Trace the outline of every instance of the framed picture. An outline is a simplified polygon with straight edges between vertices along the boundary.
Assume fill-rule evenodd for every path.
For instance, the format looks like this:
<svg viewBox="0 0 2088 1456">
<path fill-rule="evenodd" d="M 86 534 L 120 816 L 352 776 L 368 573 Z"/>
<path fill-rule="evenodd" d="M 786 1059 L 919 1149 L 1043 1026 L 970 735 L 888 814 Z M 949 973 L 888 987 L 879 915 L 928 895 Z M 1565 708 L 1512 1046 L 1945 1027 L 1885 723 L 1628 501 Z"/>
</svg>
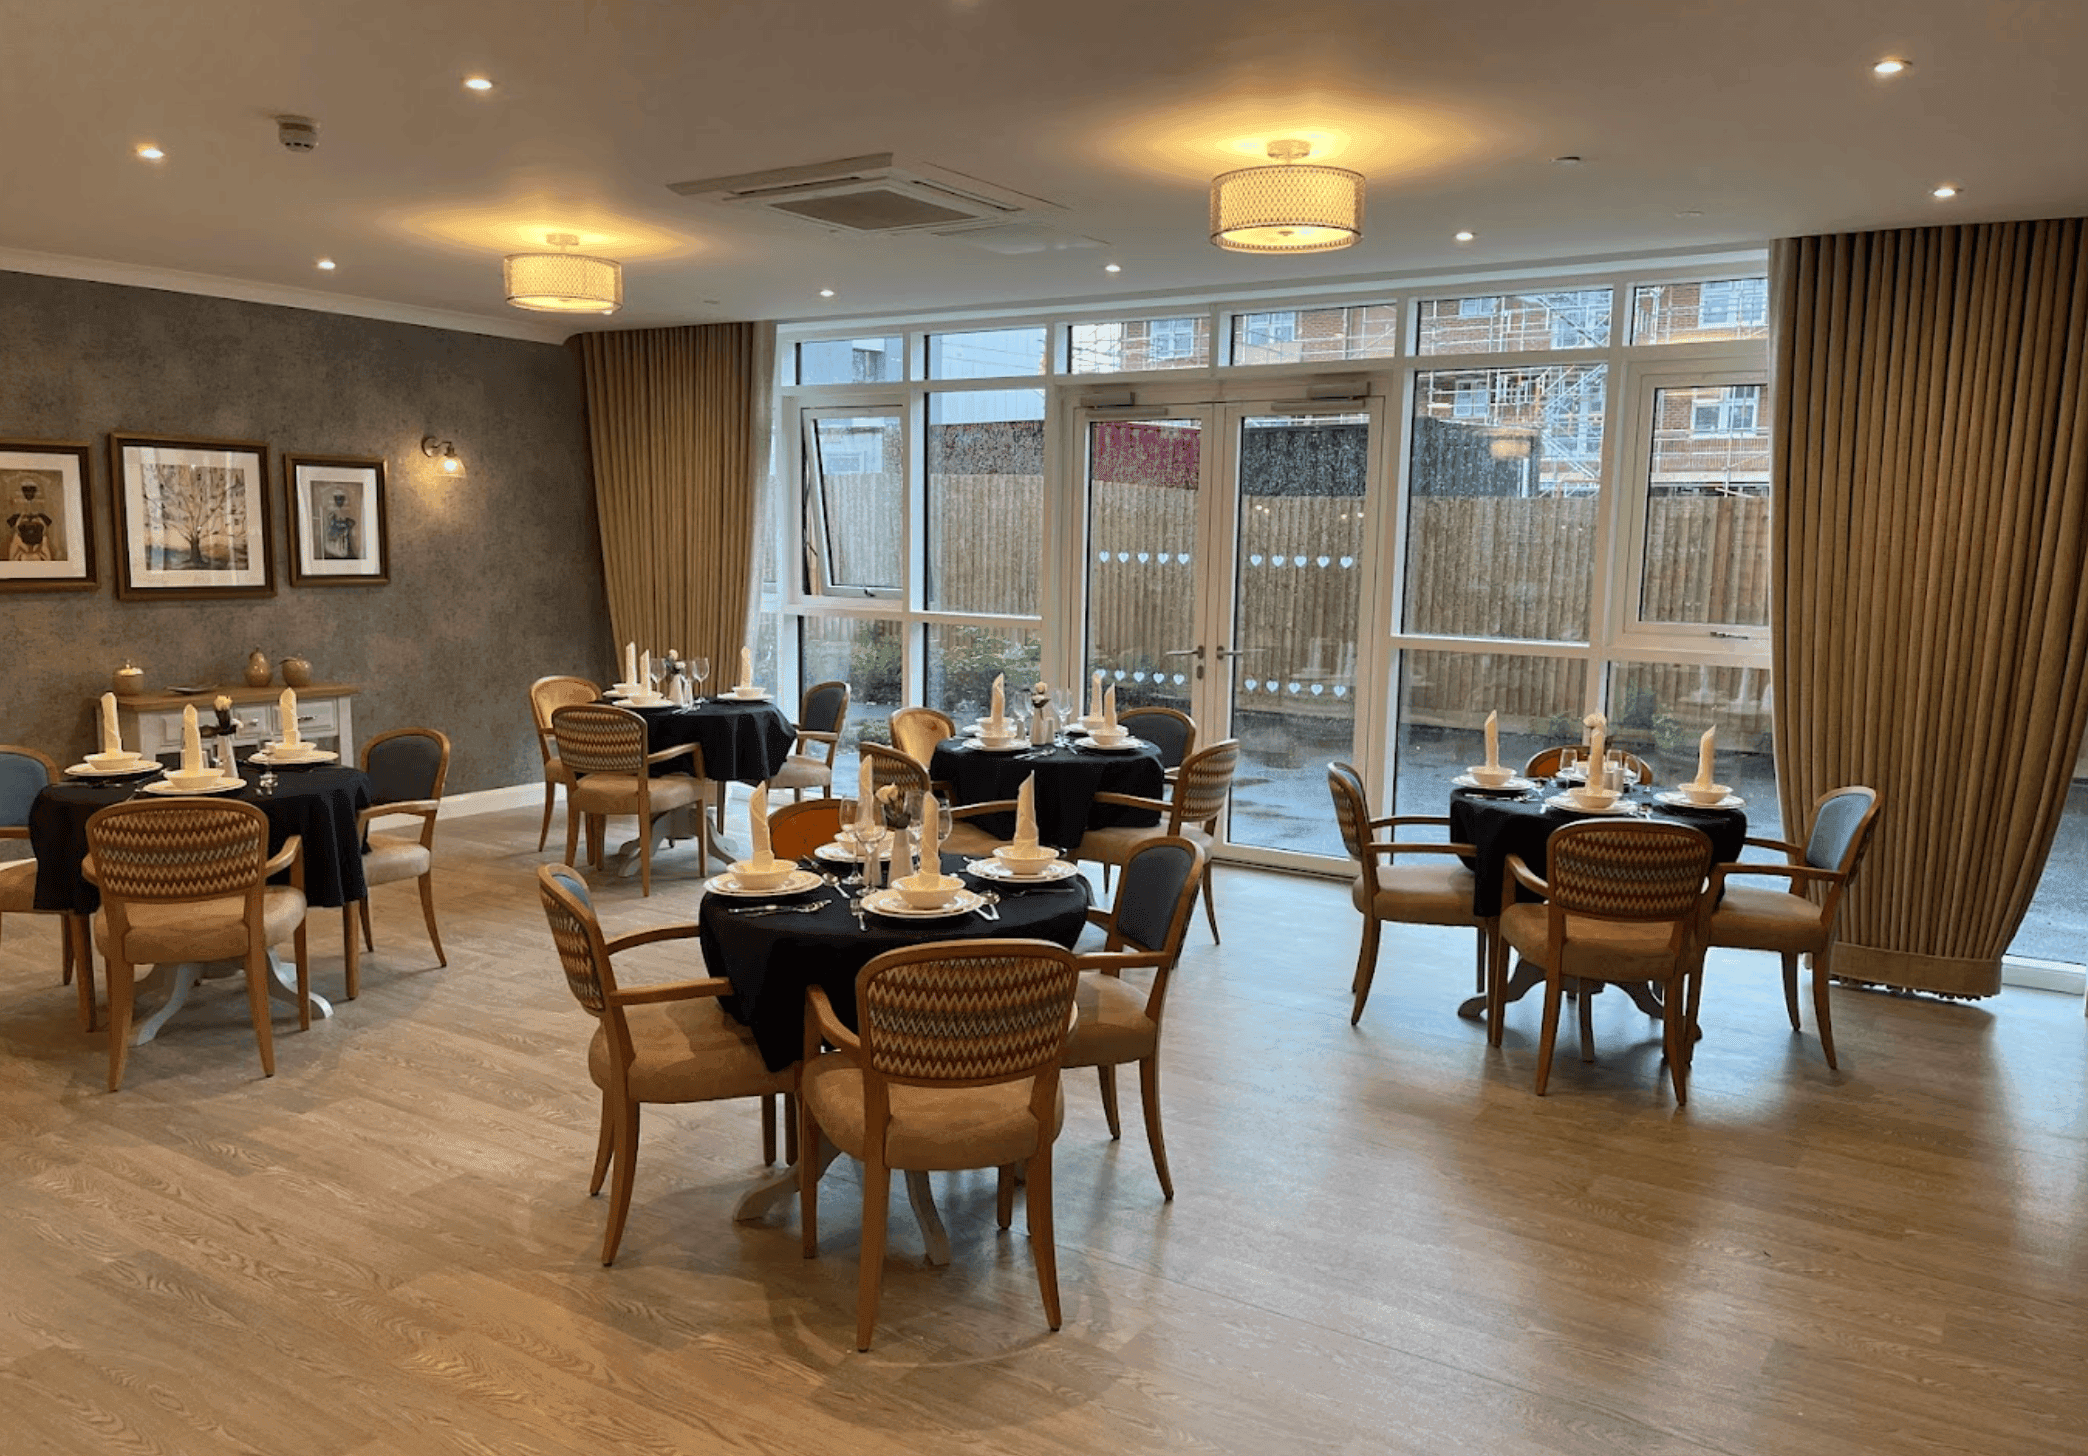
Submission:
<svg viewBox="0 0 2088 1456">
<path fill-rule="evenodd" d="M 98 584 L 88 492 L 90 447 L 84 443 L 0 440 L 0 591 L 39 591 L 92 589 Z"/>
<path fill-rule="evenodd" d="M 388 526 L 385 496 L 385 462 L 381 459 L 286 455 L 284 472 L 289 501 L 290 569 L 293 585 L 380 585 L 388 581 Z"/>
<path fill-rule="evenodd" d="M 124 598 L 201 598 L 267 596 L 274 593 L 266 445 L 252 442 L 186 440 L 111 434 L 112 481 L 118 537 L 117 596 Z"/>
</svg>

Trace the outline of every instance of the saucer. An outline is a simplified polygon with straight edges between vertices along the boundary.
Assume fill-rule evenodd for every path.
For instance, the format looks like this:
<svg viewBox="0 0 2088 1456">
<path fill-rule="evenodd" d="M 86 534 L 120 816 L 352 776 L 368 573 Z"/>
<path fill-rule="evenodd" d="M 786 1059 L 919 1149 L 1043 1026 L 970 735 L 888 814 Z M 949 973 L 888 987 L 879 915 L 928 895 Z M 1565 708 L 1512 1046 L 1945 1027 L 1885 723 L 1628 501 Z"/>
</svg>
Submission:
<svg viewBox="0 0 2088 1456">
<path fill-rule="evenodd" d="M 1146 746 L 1144 741 L 1134 735 L 1126 736 L 1122 741 L 1111 743 L 1101 743 L 1091 735 L 1076 747 L 1084 751 L 1094 751 L 1114 753 L 1132 751 Z"/>
<path fill-rule="evenodd" d="M 221 777 L 215 785 L 193 788 L 179 788 L 167 781 L 148 783 L 142 786 L 142 792 L 162 796 L 199 796 L 231 792 L 245 787 L 245 781 L 240 778 L 225 779 Z"/>
<path fill-rule="evenodd" d="M 1544 801 L 1549 807 L 1574 813 L 1594 815 L 1614 815 L 1635 813 L 1637 806 L 1633 801 L 1621 795 L 1609 804 L 1599 808 L 1576 803 L 1565 793 L 1548 796 Z"/>
<path fill-rule="evenodd" d="M 1455 776 L 1452 780 L 1453 785 L 1487 794 L 1519 794 L 1538 787 L 1536 782 L 1520 775 L 1514 775 L 1499 785 L 1481 785 L 1468 773 Z"/>
<path fill-rule="evenodd" d="M 769 700 L 772 694 L 766 689 L 756 689 L 746 692 L 735 688 L 716 696 L 726 701 L 747 702 L 764 702 Z"/>
<path fill-rule="evenodd" d="M 810 871 L 795 870 L 779 884 L 758 889 L 746 888 L 731 872 L 715 875 L 705 882 L 705 888 L 710 892 L 726 896 L 753 898 L 796 895 L 818 887 L 824 882 L 820 876 Z"/>
<path fill-rule="evenodd" d="M 1678 790 L 1658 791 L 1653 797 L 1663 804 L 1682 809 L 1709 812 L 1726 811 L 1744 807 L 1746 801 L 1739 796 L 1728 793 L 1722 800 L 1709 804 L 1699 803 Z"/>
<path fill-rule="evenodd" d="M 1014 738 L 1004 743 L 990 743 L 980 738 L 973 737 L 965 739 L 965 747 L 991 753 L 1005 753 L 1029 750 L 1032 746 L 1025 737 Z"/>
<path fill-rule="evenodd" d="M 964 872 L 989 880 L 1017 885 L 1054 882 L 1072 877 L 1078 873 L 1077 866 L 1065 860 L 1049 861 L 1040 872 L 1033 874 L 1019 874 L 997 859 L 968 860 Z"/>
<path fill-rule="evenodd" d="M 163 766 L 153 759 L 142 759 L 131 766 L 120 768 L 97 767 L 83 762 L 69 767 L 64 771 L 69 775 L 82 778 L 118 779 L 150 776 L 164 771 Z"/>
<path fill-rule="evenodd" d="M 813 852 L 814 857 L 825 862 L 848 864 L 856 864 L 861 862 L 863 857 L 857 846 L 836 841 L 831 841 L 815 848 Z"/>
<path fill-rule="evenodd" d="M 871 893 L 861 902 L 865 910 L 887 917 L 903 919 L 933 919 L 952 918 L 970 913 L 984 905 L 984 898 L 972 890 L 959 890 L 946 905 L 924 908 L 911 906 L 897 890 L 883 889 Z"/>
</svg>

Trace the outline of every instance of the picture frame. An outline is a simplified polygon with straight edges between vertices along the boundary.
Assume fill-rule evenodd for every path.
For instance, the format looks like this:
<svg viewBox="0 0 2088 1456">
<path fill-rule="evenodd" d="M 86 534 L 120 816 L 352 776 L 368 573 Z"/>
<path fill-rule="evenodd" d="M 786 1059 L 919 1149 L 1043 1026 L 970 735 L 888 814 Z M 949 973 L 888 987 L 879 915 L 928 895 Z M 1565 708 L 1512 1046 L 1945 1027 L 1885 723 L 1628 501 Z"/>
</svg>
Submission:
<svg viewBox="0 0 2088 1456">
<path fill-rule="evenodd" d="M 128 434 L 110 434 L 112 488 L 117 532 L 117 597 L 124 599 L 201 599 L 273 596 L 275 591 L 267 446 L 260 442 L 188 439 Z"/>
<path fill-rule="evenodd" d="M 389 583 L 389 533 L 386 494 L 386 461 L 381 458 L 284 454 L 291 583 L 298 586 L 340 586 L 379 585 Z"/>
<path fill-rule="evenodd" d="M 0 440 L 0 592 L 95 590 L 99 584 L 93 536 L 93 513 L 90 492 L 92 446 L 84 442 Z"/>
</svg>

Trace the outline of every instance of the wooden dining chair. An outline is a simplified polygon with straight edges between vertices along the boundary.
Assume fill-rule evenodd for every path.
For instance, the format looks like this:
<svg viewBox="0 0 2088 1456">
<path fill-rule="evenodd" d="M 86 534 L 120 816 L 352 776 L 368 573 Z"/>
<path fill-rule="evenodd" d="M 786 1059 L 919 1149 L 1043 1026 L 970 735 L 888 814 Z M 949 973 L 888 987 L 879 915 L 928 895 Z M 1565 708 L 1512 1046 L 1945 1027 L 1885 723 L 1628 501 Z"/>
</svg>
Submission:
<svg viewBox="0 0 2088 1456">
<path fill-rule="evenodd" d="M 1159 748 L 1164 771 L 1170 780 L 1176 777 L 1182 764 L 1194 750 L 1197 734 L 1196 723 L 1187 713 L 1161 705 L 1147 705 L 1128 709 L 1118 714 L 1119 726 Z"/>
<path fill-rule="evenodd" d="M 89 857 L 82 874 L 101 891 L 101 909 L 94 919 L 94 938 L 103 955 L 109 992 L 109 1091 L 120 1090 L 130 1043 L 135 987 L 139 966 L 238 959 L 244 964 L 249 1007 L 265 1076 L 275 1072 L 267 983 L 269 947 L 294 940 L 300 1029 L 310 1029 L 310 1004 L 301 839 L 292 835 L 272 858 L 266 851 L 271 827 L 261 808 L 237 800 L 172 799 L 115 803 L 96 812 L 87 822 Z M 269 885 L 269 876 L 288 870 L 292 881 L 288 886 Z"/>
<path fill-rule="evenodd" d="M 361 752 L 361 769 L 370 778 L 372 803 L 357 816 L 362 835 L 362 870 L 367 892 L 360 901 L 342 906 L 345 953 L 345 998 L 359 997 L 359 950 L 351 914 L 359 909 L 362 948 L 375 952 L 367 890 L 386 884 L 416 879 L 426 928 L 439 965 L 447 966 L 437 924 L 432 885 L 434 837 L 451 751 L 449 739 L 436 729 L 411 727 L 387 731 L 366 741 Z M 413 816 L 421 821 L 418 834 L 412 837 L 371 831 L 370 822 L 390 816 Z"/>
<path fill-rule="evenodd" d="M 547 844 L 557 792 L 561 787 L 571 789 L 573 776 L 559 756 L 551 718 L 559 707 L 595 702 L 601 698 L 602 690 L 594 683 L 578 676 L 556 675 L 539 678 L 530 688 L 530 701 L 537 742 L 543 762 L 545 797 L 538 850 L 542 851 Z"/>
<path fill-rule="evenodd" d="M 80 917 L 61 911 L 37 911 L 35 904 L 38 862 L 30 857 L 0 863 L 0 929 L 7 914 L 51 914 L 59 916 L 62 985 L 74 983 L 77 975 L 82 1029 L 92 1031 L 96 1009 L 92 958 L 85 953 L 84 925 Z M 30 812 L 39 793 L 60 780 L 62 770 L 55 760 L 36 749 L 17 745 L 0 745 L 0 840 L 28 841 Z"/>
<path fill-rule="evenodd" d="M 943 845 L 945 852 L 976 858 L 988 856 L 1003 842 L 970 821 L 995 814 L 1012 814 L 1016 809 L 1013 801 L 994 801 L 962 805 L 949 804 L 949 786 L 931 784 L 925 764 L 899 751 L 879 745 L 860 743 L 857 751 L 871 763 L 874 788 L 892 787 L 902 799 L 909 793 L 935 792 L 952 814 L 953 828 Z"/>
<path fill-rule="evenodd" d="M 950 716 L 932 708 L 914 706 L 899 709 L 890 716 L 889 724 L 891 744 L 900 752 L 926 769 L 938 744 L 956 735 L 956 725 Z"/>
<path fill-rule="evenodd" d="M 851 688 L 846 682 L 830 681 L 813 685 L 803 694 L 796 743 L 784 764 L 767 782 L 771 791 L 790 789 L 794 800 L 802 800 L 806 788 L 817 789 L 822 796 L 830 795 L 833 787 L 833 762 L 844 730 Z M 823 746 L 824 753 L 813 752 Z"/>
<path fill-rule="evenodd" d="M 602 1094 L 600 1125 L 589 1193 L 598 1196 L 612 1165 L 616 1175 L 600 1261 L 612 1265 L 627 1220 L 633 1189 L 641 1104 L 699 1103 L 751 1097 L 763 1099 L 765 1161 L 774 1162 L 774 1097 L 783 1095 L 795 1136 L 794 1110 L 788 1102 L 797 1069 L 769 1072 L 749 1029 L 720 1009 L 717 998 L 733 993 L 729 979 L 712 977 L 625 989 L 618 984 L 613 957 L 644 945 L 693 939 L 699 932 L 694 923 L 659 926 L 605 940 L 585 880 L 568 866 L 543 865 L 538 868 L 540 896 L 568 987 L 582 1008 L 599 1022 L 588 1050 L 589 1075 Z"/>
<path fill-rule="evenodd" d="M 608 705 L 590 704 L 557 708 L 552 717 L 562 759 L 577 780 L 568 793 L 568 825 L 564 864 L 572 866 L 581 822 L 586 820 L 592 865 L 601 866 L 607 817 L 633 814 L 638 820 L 642 894 L 649 897 L 654 819 L 661 814 L 695 804 L 700 815 L 710 785 L 701 776 L 701 746 L 684 744 L 649 753 L 646 724 L 636 712 Z M 672 774 L 655 780 L 650 773 L 653 765 L 694 755 L 699 777 Z M 706 836 L 698 832 L 699 873 L 708 872 Z"/>
<path fill-rule="evenodd" d="M 1475 854 L 1473 845 L 1447 841 L 1448 816 L 1414 815 L 1369 816 L 1365 784 L 1354 766 L 1336 761 L 1327 767 L 1328 784 L 1343 842 L 1358 871 L 1352 883 L 1352 902 L 1364 918 L 1361 945 L 1352 985 L 1352 1025 L 1358 1024 L 1373 983 L 1383 922 L 1476 928 L 1476 987 L 1483 992 L 1494 920 L 1476 912 L 1477 881 L 1472 871 L 1457 859 Z M 1443 830 L 1446 840 L 1400 839 L 1399 832 L 1424 827 Z M 1423 863 L 1398 864 L 1401 855 L 1423 856 Z M 1378 837 L 1389 830 L 1394 837 Z"/>
<path fill-rule="evenodd" d="M 1862 863 L 1879 811 L 1878 791 L 1861 785 L 1830 789 L 1815 802 L 1811 830 L 1804 845 L 1750 837 L 1745 844 L 1784 853 L 1785 864 L 1751 862 L 1722 864 L 1713 871 L 1714 904 L 1707 935 L 1711 946 L 1776 952 L 1781 955 L 1785 998 L 1792 1031 L 1801 1031 L 1797 980 L 1799 955 L 1810 958 L 1814 1007 L 1823 1056 L 1829 1068 L 1837 1068 L 1829 1003 L 1829 983 L 1841 901 Z M 1733 882 L 1740 877 L 1774 876 L 1788 881 L 1790 890 L 1751 888 Z"/>
<path fill-rule="evenodd" d="M 1074 857 L 1120 868 L 1141 842 L 1160 837 L 1187 837 L 1209 854 L 1216 838 L 1219 818 L 1225 811 L 1239 759 L 1238 740 L 1228 739 L 1192 754 L 1185 760 L 1166 800 L 1106 791 L 1095 793 L 1092 804 L 1148 809 L 1162 815 L 1162 824 L 1150 827 L 1115 826 L 1086 828 Z M 1203 898 L 1214 943 L 1220 939 L 1213 895 L 1211 863 L 1207 856 L 1202 873 Z"/>
<path fill-rule="evenodd" d="M 1011 1222 L 1016 1167 L 1025 1169 L 1030 1243 L 1049 1327 L 1062 1324 L 1052 1228 L 1051 1150 L 1064 1118 L 1060 1069 L 1081 976 L 1072 953 L 1046 941 L 1011 939 L 955 941 L 903 948 L 880 954 L 859 972 L 855 988 L 860 1033 L 843 1025 L 820 986 L 807 993 L 805 1047 L 798 1092 L 801 1230 L 805 1257 L 816 1258 L 821 1137 L 862 1163 L 862 1221 L 856 1348 L 869 1349 L 880 1298 L 891 1170 L 999 1169 L 997 1219 L 1004 1230 Z"/>
<path fill-rule="evenodd" d="M 1569 750 L 1569 745 L 1543 749 L 1529 759 L 1523 770 L 1524 777 L 1540 780 L 1555 777 L 1564 754 Z M 1626 769 L 1637 774 L 1639 786 L 1649 788 L 1656 783 L 1649 761 L 1612 743 L 1605 752 L 1616 751 Z M 1591 752 L 1591 745 L 1584 744 L 1572 749 L 1583 762 Z"/>
<path fill-rule="evenodd" d="M 1159 1046 L 1169 981 L 1180 955 L 1204 868 L 1204 849 L 1185 837 L 1160 837 L 1139 844 L 1123 866 L 1116 895 L 1110 910 L 1089 909 L 1088 919 L 1106 934 L 1102 949 L 1078 954 L 1081 975 L 1076 1000 L 1078 1018 L 1062 1058 L 1062 1067 L 1096 1067 L 1106 1120 L 1112 1141 L 1121 1137 L 1115 1073 L 1120 1064 L 1137 1063 L 1148 1144 L 1165 1201 L 1174 1197 L 1162 1130 L 1159 1097 Z M 1144 987 L 1123 977 L 1126 970 L 1151 970 L 1151 977 Z"/>
<path fill-rule="evenodd" d="M 854 800 L 828 797 L 781 805 L 768 814 L 772 854 L 779 859 L 802 859 L 836 838 L 843 824 L 853 815 Z"/>
<path fill-rule="evenodd" d="M 1545 972 L 1545 996 L 1535 1091 L 1545 1095 L 1553 1058 L 1562 996 L 1569 980 L 1578 986 L 1582 1061 L 1593 1061 L 1592 992 L 1604 983 L 1633 982 L 1663 985 L 1664 1050 L 1678 1106 L 1686 1103 L 1688 1073 L 1703 962 L 1713 846 L 1707 835 L 1685 825 L 1650 822 L 1582 821 L 1560 827 L 1547 839 L 1546 876 L 1537 877 L 1518 855 L 1509 855 L 1505 866 L 1517 884 L 1543 898 L 1543 903 L 1522 902 L 1504 907 L 1499 920 L 1500 939 Z M 1494 976 L 1489 987 L 1489 1019 L 1496 1026 L 1502 1013 L 1500 977 Z"/>
</svg>

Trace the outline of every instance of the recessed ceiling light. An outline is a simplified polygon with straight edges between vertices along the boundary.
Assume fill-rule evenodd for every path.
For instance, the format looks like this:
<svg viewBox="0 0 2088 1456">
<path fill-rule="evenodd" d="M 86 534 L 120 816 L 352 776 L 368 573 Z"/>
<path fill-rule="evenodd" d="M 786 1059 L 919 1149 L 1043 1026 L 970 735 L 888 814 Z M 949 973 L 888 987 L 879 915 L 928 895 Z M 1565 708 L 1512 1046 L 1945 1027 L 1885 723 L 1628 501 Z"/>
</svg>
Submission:
<svg viewBox="0 0 2088 1456">
<path fill-rule="evenodd" d="M 835 290 L 828 288 L 824 288 L 819 291 L 819 296 L 823 298 L 831 298 L 835 296 Z"/>
<path fill-rule="evenodd" d="M 136 147 L 136 155 L 142 159 L 150 161 L 162 160 L 165 154 L 158 146 L 147 143 Z"/>
<path fill-rule="evenodd" d="M 334 260 L 325 256 L 316 260 L 315 266 L 322 271 L 333 271 L 337 266 Z"/>
<path fill-rule="evenodd" d="M 1581 156 L 1573 154 L 1556 156 L 1552 160 L 1555 165 L 1575 166 L 1581 164 L 1583 160 Z"/>
<path fill-rule="evenodd" d="M 1956 197 L 1961 189 L 1955 185 L 1946 183 L 1938 186 L 1931 190 L 1932 197 L 1945 200 Z"/>
<path fill-rule="evenodd" d="M 1104 271 L 1114 274 L 1122 271 L 1121 265 L 1116 263 L 1109 263 L 1105 265 Z"/>
<path fill-rule="evenodd" d="M 1454 236 L 1454 240 L 1460 243 L 1468 243 L 1474 241 L 1475 235 L 1472 231 L 1466 230 L 1460 230 Z"/>
<path fill-rule="evenodd" d="M 1875 62 L 1872 69 L 1877 74 L 1883 76 L 1897 75 L 1911 69 L 1912 63 L 1908 59 L 1897 57 L 1886 57 Z"/>
<path fill-rule="evenodd" d="M 484 92 L 492 90 L 494 84 L 488 77 L 477 75 L 466 77 L 462 83 L 466 89 L 477 92 Z"/>
</svg>

